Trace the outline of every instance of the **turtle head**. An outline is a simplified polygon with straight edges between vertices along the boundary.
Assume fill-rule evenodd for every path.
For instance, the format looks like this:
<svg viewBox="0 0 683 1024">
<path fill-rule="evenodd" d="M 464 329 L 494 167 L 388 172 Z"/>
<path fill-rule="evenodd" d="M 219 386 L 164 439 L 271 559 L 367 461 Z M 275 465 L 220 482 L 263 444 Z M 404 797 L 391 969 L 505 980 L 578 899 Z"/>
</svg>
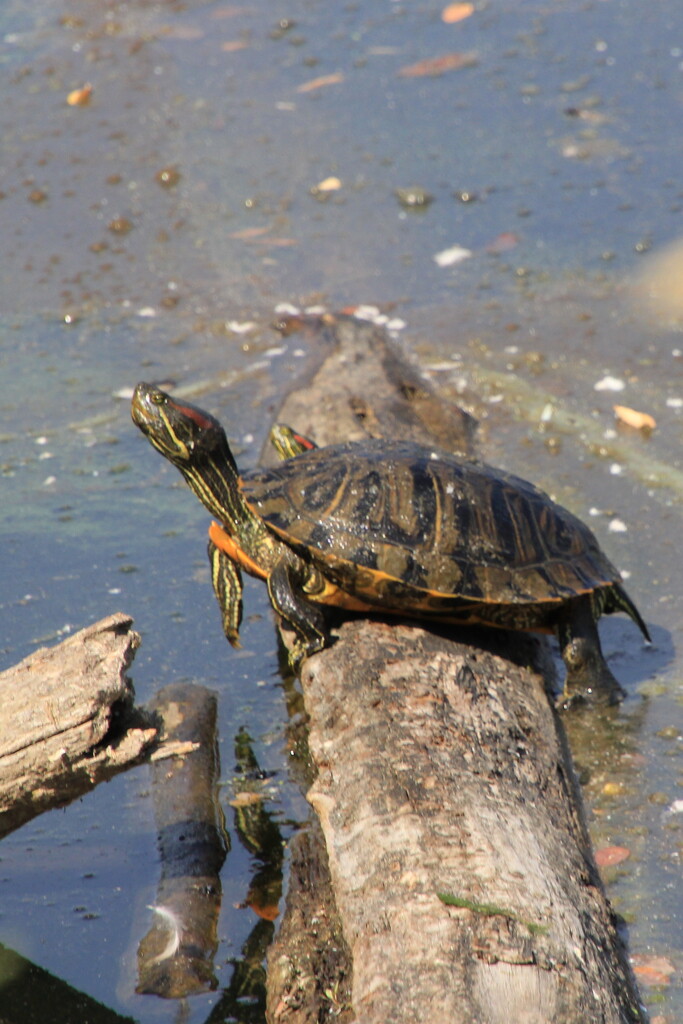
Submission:
<svg viewBox="0 0 683 1024">
<path fill-rule="evenodd" d="M 152 445 L 181 470 L 200 467 L 203 462 L 219 460 L 232 462 L 225 433 L 220 423 L 212 415 L 188 402 L 176 400 L 167 393 L 153 385 L 142 382 L 136 386 L 132 400 L 131 411 L 133 421 L 147 437 Z"/>
<path fill-rule="evenodd" d="M 242 524 L 252 516 L 239 493 L 238 471 L 222 426 L 212 415 L 188 402 L 177 400 L 154 385 L 141 382 L 135 387 L 131 408 L 133 421 L 158 451 L 178 468 L 192 489 L 208 510 L 225 524 Z"/>
</svg>

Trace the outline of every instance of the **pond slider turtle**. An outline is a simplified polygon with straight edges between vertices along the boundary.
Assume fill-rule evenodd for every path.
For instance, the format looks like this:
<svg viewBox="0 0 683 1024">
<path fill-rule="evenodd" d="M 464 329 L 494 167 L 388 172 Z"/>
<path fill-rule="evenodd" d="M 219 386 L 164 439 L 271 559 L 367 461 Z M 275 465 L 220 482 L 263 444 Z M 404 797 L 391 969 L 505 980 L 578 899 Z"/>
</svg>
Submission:
<svg viewBox="0 0 683 1024">
<path fill-rule="evenodd" d="M 602 613 L 627 612 L 649 641 L 647 627 L 589 528 L 529 482 L 481 463 L 406 441 L 373 440 L 319 447 L 291 430 L 281 444 L 282 463 L 239 474 L 223 428 L 212 415 L 145 382 L 136 386 L 132 406 L 133 420 L 155 447 L 179 469 L 196 495 L 216 518 L 209 531 L 214 586 L 221 606 L 226 637 L 237 646 L 241 613 L 241 569 L 266 581 L 272 606 L 294 632 L 293 663 L 323 648 L 330 638 L 320 604 L 356 611 L 390 613 L 440 621 L 557 633 L 567 670 L 567 688 L 614 702 L 624 694 L 602 656 L 596 622 Z"/>
<path fill-rule="evenodd" d="M 272 426 L 269 436 L 269 440 L 280 459 L 284 460 L 314 449 L 318 447 L 311 439 L 297 432 L 287 424 L 277 423 Z"/>
</svg>

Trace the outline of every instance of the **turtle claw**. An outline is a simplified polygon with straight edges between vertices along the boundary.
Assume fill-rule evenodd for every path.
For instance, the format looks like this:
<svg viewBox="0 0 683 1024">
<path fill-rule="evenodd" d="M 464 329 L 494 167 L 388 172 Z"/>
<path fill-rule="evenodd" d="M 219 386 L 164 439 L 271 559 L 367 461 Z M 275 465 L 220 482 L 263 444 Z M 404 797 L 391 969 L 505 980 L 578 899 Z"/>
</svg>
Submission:
<svg viewBox="0 0 683 1024">
<path fill-rule="evenodd" d="M 319 638 L 314 639 L 299 637 L 288 650 L 288 659 L 291 669 L 297 675 L 299 675 L 304 662 L 308 658 L 324 649 L 326 645 L 324 641 Z"/>
</svg>

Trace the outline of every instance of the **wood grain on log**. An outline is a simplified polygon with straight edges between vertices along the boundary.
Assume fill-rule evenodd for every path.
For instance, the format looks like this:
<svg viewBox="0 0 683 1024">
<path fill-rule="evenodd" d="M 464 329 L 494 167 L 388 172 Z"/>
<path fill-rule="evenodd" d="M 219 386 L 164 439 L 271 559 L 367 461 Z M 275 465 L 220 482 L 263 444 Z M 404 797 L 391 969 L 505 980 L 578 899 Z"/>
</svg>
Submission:
<svg viewBox="0 0 683 1024">
<path fill-rule="evenodd" d="M 156 730 L 145 718 L 133 713 L 133 690 L 126 673 L 139 642 L 130 617 L 118 612 L 86 628 L 54 647 L 42 648 L 0 675 L 0 837 L 49 807 L 65 804 L 93 788 L 99 782 L 137 762 L 156 735 Z"/>
<path fill-rule="evenodd" d="M 499 1022 L 611 1022 L 640 1020 L 636 997 L 591 854 L 562 740 L 540 676 L 479 647 L 457 643 L 412 626 L 346 622 L 331 653 L 309 659 L 301 676 L 307 705 L 311 710 L 310 749 L 319 773 L 308 797 L 319 816 L 326 840 L 334 893 L 353 962 L 353 1007 L 360 1021 Z"/>
</svg>

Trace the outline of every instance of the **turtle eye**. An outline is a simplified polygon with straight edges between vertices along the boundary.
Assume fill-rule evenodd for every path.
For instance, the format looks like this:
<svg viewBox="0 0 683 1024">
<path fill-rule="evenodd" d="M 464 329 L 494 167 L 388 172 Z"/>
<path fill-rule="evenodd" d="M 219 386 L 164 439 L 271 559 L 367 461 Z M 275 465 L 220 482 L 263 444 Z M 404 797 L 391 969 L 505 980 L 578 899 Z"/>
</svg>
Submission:
<svg viewBox="0 0 683 1024">
<path fill-rule="evenodd" d="M 159 406 L 163 405 L 167 396 L 161 391 L 153 391 L 150 395 L 150 400 L 152 404 Z"/>
</svg>

